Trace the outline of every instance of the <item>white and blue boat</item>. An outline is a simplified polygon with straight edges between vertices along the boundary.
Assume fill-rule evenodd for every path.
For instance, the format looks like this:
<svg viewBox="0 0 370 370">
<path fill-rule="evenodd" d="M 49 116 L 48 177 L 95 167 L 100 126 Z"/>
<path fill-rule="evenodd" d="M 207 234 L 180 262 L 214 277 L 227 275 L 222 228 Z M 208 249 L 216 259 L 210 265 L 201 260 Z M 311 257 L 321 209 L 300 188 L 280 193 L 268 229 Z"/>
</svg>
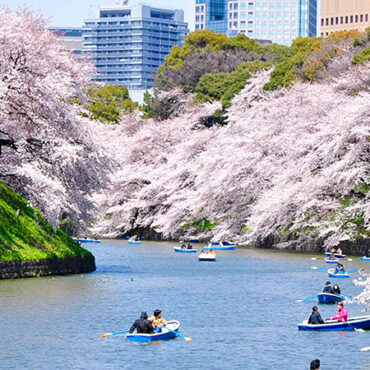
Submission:
<svg viewBox="0 0 370 370">
<path fill-rule="evenodd" d="M 335 273 L 335 269 L 328 269 L 328 276 L 332 278 L 348 278 L 350 277 L 349 273 L 344 272 L 342 271 L 338 273 Z"/>
<path fill-rule="evenodd" d="M 77 238 L 72 238 L 74 241 L 84 243 L 101 243 L 101 241 L 97 239 L 81 238 L 83 239 Z"/>
<path fill-rule="evenodd" d="M 339 254 L 335 253 L 334 254 L 335 257 L 341 259 L 339 258 L 345 259 L 346 257 L 347 256 L 343 254 Z M 326 257 L 330 257 L 331 253 L 330 252 L 326 252 L 325 255 Z"/>
<path fill-rule="evenodd" d="M 199 261 L 216 261 L 217 257 L 218 256 L 214 253 L 210 252 L 202 252 L 198 257 Z"/>
<path fill-rule="evenodd" d="M 342 296 L 337 294 L 325 293 L 318 293 L 317 296 L 319 303 L 326 304 L 331 304 L 340 302 L 344 301 L 345 297 Z"/>
<path fill-rule="evenodd" d="M 198 251 L 195 249 L 184 249 L 180 247 L 174 247 L 174 251 L 180 253 L 195 253 Z"/>
<path fill-rule="evenodd" d="M 339 259 L 335 258 L 336 259 L 331 259 L 328 257 L 326 257 L 325 260 L 326 263 L 331 264 L 337 264 L 339 261 Z"/>
<path fill-rule="evenodd" d="M 213 247 L 208 246 L 203 249 L 208 250 L 220 250 L 218 251 L 223 250 L 221 251 L 230 250 L 236 250 L 236 246 L 234 245 L 227 245 L 229 246 L 223 245 L 217 245 L 219 246 L 215 245 L 217 246 L 211 246 Z"/>
<path fill-rule="evenodd" d="M 135 245 L 139 245 L 142 243 L 140 241 L 128 240 L 128 243 L 131 244 Z"/>
<path fill-rule="evenodd" d="M 362 260 L 366 262 L 370 262 L 370 257 L 368 257 L 364 256 L 363 258 L 362 256 Z"/>
<path fill-rule="evenodd" d="M 173 332 L 177 332 L 180 326 L 180 322 L 175 320 L 172 320 L 167 322 L 166 326 L 172 330 L 172 331 L 168 330 L 166 327 L 162 328 L 162 332 L 158 333 L 147 334 L 141 333 L 131 333 L 127 334 L 126 339 L 129 340 L 137 342 L 143 342 L 141 343 L 147 342 L 167 340 L 172 339 L 176 337 L 176 333 Z"/>
<path fill-rule="evenodd" d="M 323 324 L 308 324 L 308 320 L 303 321 L 302 323 L 298 324 L 298 330 L 309 331 L 352 331 L 356 329 L 370 330 L 370 315 L 362 316 L 350 318 L 345 322 L 339 322 L 336 320 L 325 320 Z"/>
</svg>

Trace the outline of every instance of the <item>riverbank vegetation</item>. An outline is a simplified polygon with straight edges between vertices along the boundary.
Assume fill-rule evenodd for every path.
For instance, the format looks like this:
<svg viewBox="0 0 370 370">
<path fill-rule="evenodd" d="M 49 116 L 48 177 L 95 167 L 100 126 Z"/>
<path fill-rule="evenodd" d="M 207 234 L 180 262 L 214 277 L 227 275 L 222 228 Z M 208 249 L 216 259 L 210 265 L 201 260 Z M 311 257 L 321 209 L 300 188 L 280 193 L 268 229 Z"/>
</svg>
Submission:
<svg viewBox="0 0 370 370">
<path fill-rule="evenodd" d="M 49 258 L 63 258 L 83 256 L 91 256 L 91 253 L 81 247 L 75 242 L 64 232 L 58 228 L 54 230 L 37 209 L 33 208 L 26 200 L 3 183 L 0 183 L 0 261 L 24 261 L 37 260 Z"/>
</svg>

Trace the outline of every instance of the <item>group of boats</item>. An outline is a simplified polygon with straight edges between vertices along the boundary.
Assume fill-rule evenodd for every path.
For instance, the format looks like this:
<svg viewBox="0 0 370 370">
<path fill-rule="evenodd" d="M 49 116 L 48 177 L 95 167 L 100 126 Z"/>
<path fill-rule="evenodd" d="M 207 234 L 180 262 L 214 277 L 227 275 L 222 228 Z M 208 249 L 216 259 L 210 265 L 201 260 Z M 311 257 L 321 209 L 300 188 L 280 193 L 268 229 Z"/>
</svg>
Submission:
<svg viewBox="0 0 370 370">
<path fill-rule="evenodd" d="M 213 262 L 217 260 L 217 255 L 216 251 L 225 251 L 236 250 L 236 245 L 229 242 L 209 242 L 207 246 L 203 248 L 201 252 L 198 257 L 198 261 L 206 261 Z M 197 253 L 197 249 L 194 249 L 192 243 L 184 244 L 174 247 L 174 251 L 178 253 L 187 253 L 185 254 L 193 253 Z M 182 243 L 184 242 L 179 242 Z"/>
<path fill-rule="evenodd" d="M 370 315 L 365 316 L 361 316 L 349 318 L 347 321 L 340 322 L 342 321 L 328 319 L 322 324 L 312 324 L 308 323 L 308 320 L 304 320 L 302 323 L 298 324 L 298 330 L 307 331 L 355 331 L 370 330 Z M 333 304 L 341 302 L 347 299 L 353 301 L 352 297 L 336 293 L 321 292 L 302 301 L 306 301 L 317 297 L 319 303 L 324 304 Z M 332 268 L 328 269 L 324 269 L 312 266 L 313 269 L 327 272 L 330 278 L 349 278 L 351 274 L 364 269 L 358 269 L 346 271 L 343 269 Z M 324 259 L 327 264 L 342 264 L 340 263 L 347 258 L 343 253 L 332 253 L 326 252 Z M 365 256 L 354 259 L 357 260 L 370 261 L 370 257 Z M 351 259 L 347 259 L 349 261 L 354 261 Z"/>
</svg>

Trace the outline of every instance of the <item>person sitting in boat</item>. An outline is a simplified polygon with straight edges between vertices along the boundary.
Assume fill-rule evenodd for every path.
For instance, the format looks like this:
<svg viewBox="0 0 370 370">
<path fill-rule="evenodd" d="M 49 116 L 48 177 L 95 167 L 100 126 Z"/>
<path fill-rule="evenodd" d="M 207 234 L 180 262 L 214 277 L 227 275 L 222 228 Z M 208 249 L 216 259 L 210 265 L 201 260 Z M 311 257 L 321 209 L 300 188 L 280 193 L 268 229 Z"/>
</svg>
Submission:
<svg viewBox="0 0 370 370">
<path fill-rule="evenodd" d="M 370 249 L 367 250 L 369 251 L 367 251 L 365 256 L 368 258 L 370 258 Z"/>
<path fill-rule="evenodd" d="M 340 248 L 339 246 L 336 252 L 336 254 L 341 255 L 342 255 L 342 250 Z"/>
<path fill-rule="evenodd" d="M 312 312 L 308 320 L 308 323 L 311 324 L 324 324 L 324 323 L 323 319 L 322 319 L 317 306 L 313 306 L 312 308 Z"/>
<path fill-rule="evenodd" d="M 340 263 L 337 263 L 334 273 L 335 274 L 344 274 L 345 272 L 344 266 Z"/>
<path fill-rule="evenodd" d="M 328 281 L 327 280 L 326 285 L 323 290 L 323 293 L 327 293 L 334 294 L 334 290 L 332 286 L 331 287 L 331 283 L 332 282 Z"/>
<path fill-rule="evenodd" d="M 144 333 L 149 334 L 154 332 L 154 329 L 151 322 L 148 320 L 148 316 L 146 312 L 142 312 L 140 319 L 136 320 L 131 327 L 129 332 L 132 333 L 133 333 L 136 328 L 137 333 Z"/>
<path fill-rule="evenodd" d="M 162 332 L 162 326 L 167 324 L 167 322 L 162 316 L 161 310 L 157 309 L 156 309 L 153 314 L 149 319 L 153 326 L 155 331 L 158 332 Z"/>
<path fill-rule="evenodd" d="M 188 243 L 187 248 L 189 250 L 193 249 L 193 248 L 192 244 Z"/>
<path fill-rule="evenodd" d="M 334 284 L 333 289 L 334 293 L 339 294 L 341 294 L 341 292 L 340 288 L 338 284 Z"/>
<path fill-rule="evenodd" d="M 187 248 L 185 243 L 182 241 L 179 242 L 183 244 L 181 244 L 181 249 L 186 249 Z"/>
<path fill-rule="evenodd" d="M 348 311 L 344 306 L 342 302 L 338 302 L 337 304 L 338 310 L 335 316 L 332 317 L 332 321 L 333 320 L 337 319 L 339 322 L 343 322 L 347 321 L 348 315 Z"/>
</svg>

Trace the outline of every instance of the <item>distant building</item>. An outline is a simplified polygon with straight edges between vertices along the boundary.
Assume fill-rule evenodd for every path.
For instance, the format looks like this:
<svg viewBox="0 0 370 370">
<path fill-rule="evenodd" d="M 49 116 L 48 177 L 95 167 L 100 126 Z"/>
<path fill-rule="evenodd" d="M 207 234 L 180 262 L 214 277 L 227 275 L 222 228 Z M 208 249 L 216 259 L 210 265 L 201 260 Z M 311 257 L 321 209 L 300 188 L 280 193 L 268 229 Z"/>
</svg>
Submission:
<svg viewBox="0 0 370 370">
<path fill-rule="evenodd" d="M 117 5 L 99 8 L 97 18 L 85 20 L 83 28 L 83 52 L 90 54 L 97 73 L 93 76 L 93 80 L 126 86 L 129 90 L 142 91 L 150 89 L 153 85 L 158 68 L 164 61 L 165 56 L 169 54 L 172 47 L 176 45 L 183 46 L 185 37 L 188 32 L 187 23 L 184 22 L 184 10 L 177 10 L 161 9 L 143 5 L 128 6 L 126 1 Z"/>
<path fill-rule="evenodd" d="M 48 29 L 62 40 L 68 49 L 72 50 L 74 54 L 80 54 L 82 50 L 82 28 L 70 27 L 62 27 L 64 28 L 56 27 L 52 27 Z"/>
<path fill-rule="evenodd" d="M 197 29 L 212 29 L 218 32 L 225 33 L 231 37 L 235 36 L 240 33 L 255 39 L 269 40 L 272 42 L 285 45 L 290 45 L 295 38 L 299 36 L 315 36 L 320 35 L 320 0 L 227 0 L 223 1 L 201 0 L 196 0 L 195 24 Z M 220 24 L 226 19 L 226 27 L 220 31 L 216 28 L 212 22 L 212 13 L 208 8 L 212 6 L 218 10 L 217 17 L 223 19 Z M 222 9 L 224 9 L 224 15 L 220 14 Z"/>
<path fill-rule="evenodd" d="M 228 30 L 227 15 L 227 0 L 196 0 L 195 11 L 195 29 L 198 30 L 209 29 L 214 31 L 217 33 L 222 33 L 226 34 Z"/>
<path fill-rule="evenodd" d="M 321 25 L 321 36 L 327 36 L 333 32 L 345 30 L 357 30 L 361 32 L 370 26 L 370 0 L 322 0 Z"/>
</svg>

